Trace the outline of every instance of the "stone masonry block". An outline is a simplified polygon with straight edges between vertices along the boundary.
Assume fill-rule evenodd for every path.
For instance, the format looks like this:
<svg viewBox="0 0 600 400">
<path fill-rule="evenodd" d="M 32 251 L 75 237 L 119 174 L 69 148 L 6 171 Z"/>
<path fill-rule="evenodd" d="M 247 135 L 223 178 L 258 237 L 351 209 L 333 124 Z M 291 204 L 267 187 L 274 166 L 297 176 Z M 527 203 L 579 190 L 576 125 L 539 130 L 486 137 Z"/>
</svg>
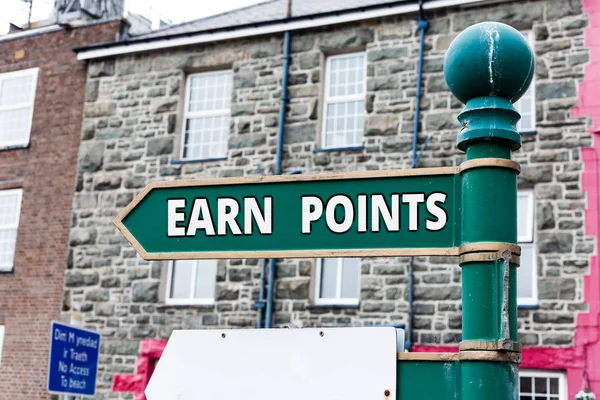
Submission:
<svg viewBox="0 0 600 400">
<path fill-rule="evenodd" d="M 138 281 L 133 284 L 132 289 L 132 301 L 135 303 L 143 302 L 144 303 L 156 303 L 158 300 L 158 291 L 159 283 L 151 281 Z"/>
<path fill-rule="evenodd" d="M 363 47 L 367 44 L 373 42 L 374 38 L 374 34 L 372 30 L 364 27 L 355 28 L 356 29 L 333 32 L 321 38 L 319 42 L 319 47 L 324 53 L 355 49 L 359 49 Z"/>
<path fill-rule="evenodd" d="M 97 61 L 93 61 L 89 63 L 88 68 L 88 77 L 93 78 L 106 77 L 113 76 L 115 72 L 115 59 L 109 59 L 107 60 Z"/>
<path fill-rule="evenodd" d="M 397 116 L 393 115 L 372 115 L 367 117 L 367 129 L 365 135 L 368 136 L 379 136 L 396 135 L 398 131 L 399 122 Z"/>
<path fill-rule="evenodd" d="M 88 118 L 106 117 L 115 115 L 116 111 L 116 103 L 112 102 L 100 102 L 96 103 L 86 103 L 84 107 L 84 116 Z"/>
<path fill-rule="evenodd" d="M 164 137 L 159 137 L 151 139 L 148 142 L 146 154 L 148 157 L 163 155 L 170 155 L 173 151 L 173 143 L 174 141 L 173 136 L 162 136 Z"/>
<path fill-rule="evenodd" d="M 79 159 L 78 172 L 82 173 L 87 172 L 94 172 L 99 171 L 102 167 L 103 163 L 104 149 L 105 147 L 103 142 L 85 142 L 81 144 L 80 151 Z"/>
</svg>

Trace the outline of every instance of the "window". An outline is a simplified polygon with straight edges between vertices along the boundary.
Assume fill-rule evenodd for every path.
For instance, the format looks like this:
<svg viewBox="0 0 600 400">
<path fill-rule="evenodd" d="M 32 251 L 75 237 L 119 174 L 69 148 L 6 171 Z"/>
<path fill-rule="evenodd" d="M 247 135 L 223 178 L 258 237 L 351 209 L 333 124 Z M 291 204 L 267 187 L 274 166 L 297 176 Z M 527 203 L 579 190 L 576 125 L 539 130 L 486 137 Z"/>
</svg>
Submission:
<svg viewBox="0 0 600 400">
<path fill-rule="evenodd" d="M 0 148 L 19 146 L 23 146 L 29 143 L 38 72 L 37 68 L 1 74 L 0 75 Z"/>
<path fill-rule="evenodd" d="M 366 68 L 365 53 L 349 54 L 329 57 L 326 66 L 327 71 L 325 87 L 325 102 L 322 147 L 331 148 L 362 146 L 363 140 L 366 86 Z"/>
<path fill-rule="evenodd" d="M 2 354 L 4 335 L 5 331 L 5 327 L 2 325 L 0 325 L 0 367 L 1 365 Z"/>
<path fill-rule="evenodd" d="M 188 76 L 186 93 L 182 155 L 182 159 L 203 159 L 222 158 L 227 156 L 230 119 L 230 112 L 232 85 L 232 71 L 220 71 L 205 73 L 193 74 Z"/>
<path fill-rule="evenodd" d="M 519 373 L 520 378 L 519 391 L 519 400 L 567 400 L 567 391 L 564 373 L 545 371 L 535 371 L 521 370 Z"/>
<path fill-rule="evenodd" d="M 0 271 L 11 271 L 13 267 L 17 233 L 19 221 L 22 192 L 21 188 L 12 190 L 4 190 L 0 191 Z"/>
<path fill-rule="evenodd" d="M 529 132 L 534 132 L 536 128 L 536 113 L 535 90 L 535 74 L 534 77 L 529 88 L 522 98 L 517 101 L 514 105 L 517 110 L 521 115 L 521 119 L 517 122 L 517 130 L 522 133 Z M 533 46 L 531 32 L 522 32 L 527 41 Z"/>
<path fill-rule="evenodd" d="M 210 304 L 214 303 L 217 267 L 217 260 L 179 260 L 173 262 L 169 269 L 167 288 L 167 298 L 166 303 L 175 305 L 196 304 Z"/>
<path fill-rule="evenodd" d="M 521 248 L 521 264 L 517 271 L 517 296 L 519 305 L 533 305 L 537 304 L 537 272 L 534 239 L 534 223 L 535 219 L 534 208 L 534 195 L 532 190 L 526 191 L 519 191 L 517 198 L 517 221 L 518 243 Z"/>
<path fill-rule="evenodd" d="M 318 267 L 316 273 L 316 291 L 315 304 L 338 305 L 357 305 L 359 302 L 360 280 L 360 258 L 325 258 L 318 260 Z"/>
</svg>

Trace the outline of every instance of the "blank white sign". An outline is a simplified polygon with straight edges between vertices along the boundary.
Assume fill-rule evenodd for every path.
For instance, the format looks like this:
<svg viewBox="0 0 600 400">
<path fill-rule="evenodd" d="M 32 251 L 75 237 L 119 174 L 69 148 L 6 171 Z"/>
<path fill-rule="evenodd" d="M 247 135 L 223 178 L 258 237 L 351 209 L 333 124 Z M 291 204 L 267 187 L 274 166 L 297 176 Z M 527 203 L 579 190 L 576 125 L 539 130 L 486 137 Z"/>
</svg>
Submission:
<svg viewBox="0 0 600 400">
<path fill-rule="evenodd" d="M 386 400 L 386 390 L 390 391 L 387 399 L 394 399 L 396 386 L 397 339 L 395 329 L 383 327 L 361 328 L 227 330 L 188 330 L 174 331 L 146 389 L 148 400 L 318 400 Z"/>
</svg>

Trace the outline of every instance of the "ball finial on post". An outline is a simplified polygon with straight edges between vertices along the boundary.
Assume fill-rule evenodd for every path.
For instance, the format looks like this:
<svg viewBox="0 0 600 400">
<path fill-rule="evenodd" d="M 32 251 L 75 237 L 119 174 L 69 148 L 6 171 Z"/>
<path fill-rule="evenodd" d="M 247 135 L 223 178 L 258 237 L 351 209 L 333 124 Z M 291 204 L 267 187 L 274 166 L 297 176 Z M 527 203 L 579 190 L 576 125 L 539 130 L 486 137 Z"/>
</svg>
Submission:
<svg viewBox="0 0 600 400">
<path fill-rule="evenodd" d="M 451 91 L 466 107 L 459 117 L 463 130 L 458 141 L 458 148 L 465 150 L 468 144 L 488 136 L 481 132 L 482 126 L 474 126 L 473 111 L 498 109 L 497 117 L 503 115 L 507 125 L 500 126 L 496 124 L 501 139 L 511 141 L 513 150 L 520 148 L 520 139 L 515 127 L 520 117 L 512 105 L 527 91 L 533 77 L 535 66 L 533 54 L 527 42 L 521 33 L 508 25 L 496 22 L 483 22 L 472 26 L 460 33 L 454 40 L 447 51 L 444 62 L 444 73 L 447 84 Z M 478 113 L 479 118 L 487 113 Z"/>
<path fill-rule="evenodd" d="M 506 98 L 513 103 L 519 99 L 526 91 L 533 77 L 534 69 L 534 58 L 528 43 L 520 32 L 506 24 L 495 22 L 484 22 L 469 27 L 457 36 L 448 48 L 444 63 L 444 73 L 447 84 L 454 95 L 464 103 L 473 98 L 489 96 Z"/>
</svg>

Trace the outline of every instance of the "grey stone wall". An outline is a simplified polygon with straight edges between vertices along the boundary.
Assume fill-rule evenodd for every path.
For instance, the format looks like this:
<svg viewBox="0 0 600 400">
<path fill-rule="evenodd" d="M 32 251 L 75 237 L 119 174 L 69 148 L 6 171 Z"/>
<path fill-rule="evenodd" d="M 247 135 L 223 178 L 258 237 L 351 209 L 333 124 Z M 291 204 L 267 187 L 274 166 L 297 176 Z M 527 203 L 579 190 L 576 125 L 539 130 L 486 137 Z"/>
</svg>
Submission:
<svg viewBox="0 0 600 400">
<path fill-rule="evenodd" d="M 168 306 L 163 303 L 167 262 L 143 262 L 112 224 L 112 220 L 149 181 L 259 175 L 258 163 L 269 173 L 273 172 L 282 69 L 282 34 L 90 62 L 76 194 L 74 199 L 69 261 L 65 284 L 63 314 L 83 313 L 85 325 L 102 332 L 104 340 L 99 398 L 129 398 L 109 392 L 114 373 L 134 373 L 140 339 L 166 339 L 174 328 L 254 327 L 258 316 L 253 304 L 258 294 L 260 266 L 258 260 L 219 261 L 215 306 Z M 537 134 L 523 136 L 523 148 L 514 156 L 522 165 L 519 186 L 535 190 L 539 309 L 519 311 L 520 340 L 526 345 L 571 346 L 576 313 L 583 310 L 582 278 L 588 271 L 590 254 L 595 251 L 594 240 L 584 234 L 585 195 L 581 187 L 580 149 L 591 144 L 588 119 L 572 117 L 570 109 L 577 105 L 578 85 L 589 57 L 582 32 L 588 21 L 577 2 L 547 1 L 522 2 L 428 13 L 432 25 L 426 35 L 420 144 L 433 135 L 421 159 L 420 167 L 457 166 L 465 156 L 455 149 L 460 103 L 452 97 L 444 82 L 442 70 L 444 52 L 457 33 L 473 23 L 494 19 L 534 33 L 536 58 Z M 419 41 L 413 14 L 293 34 L 289 94 L 291 99 L 286 113 L 284 171 L 300 169 L 305 173 L 410 168 L 415 102 L 416 69 Z M 275 312 L 275 326 L 349 326 L 407 322 L 407 284 L 408 258 L 366 258 L 362 260 L 360 307 L 356 308 L 310 307 L 315 259 L 278 260 Z M 230 67 L 234 73 L 228 159 L 221 161 L 171 164 L 179 158 L 182 100 L 186 73 Z M 326 55 L 366 49 L 368 62 L 367 97 L 364 150 L 315 153 L 320 137 L 324 64 Z M 418 344 L 454 344 L 461 340 L 460 273 L 455 257 L 418 257 L 415 261 L 414 341 Z"/>
</svg>

